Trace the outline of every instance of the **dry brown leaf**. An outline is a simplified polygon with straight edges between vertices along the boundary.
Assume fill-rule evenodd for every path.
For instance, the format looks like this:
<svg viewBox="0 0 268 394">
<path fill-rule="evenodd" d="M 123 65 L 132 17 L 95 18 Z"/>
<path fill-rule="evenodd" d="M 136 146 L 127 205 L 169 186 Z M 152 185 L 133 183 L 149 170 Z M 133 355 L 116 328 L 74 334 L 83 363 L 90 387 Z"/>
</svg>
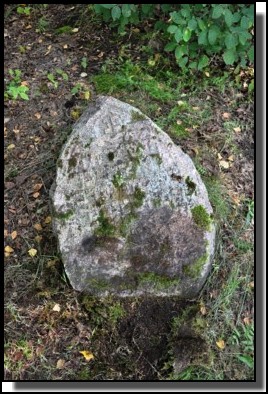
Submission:
<svg viewBox="0 0 268 394">
<path fill-rule="evenodd" d="M 59 304 L 55 304 L 52 310 L 56 312 L 60 312 L 61 309 Z"/>
<path fill-rule="evenodd" d="M 42 188 L 43 184 L 42 183 L 38 183 L 33 186 L 33 191 L 35 191 L 35 192 L 40 190 Z"/>
<path fill-rule="evenodd" d="M 11 237 L 13 241 L 17 236 L 17 231 L 13 231 L 11 234 Z"/>
<path fill-rule="evenodd" d="M 252 321 L 251 320 L 249 317 L 245 317 L 243 320 L 244 324 L 246 325 L 250 325 Z"/>
<path fill-rule="evenodd" d="M 49 217 L 46 217 L 45 222 L 44 220 L 45 224 L 47 224 L 51 223 L 52 218 L 50 217 L 52 216 L 47 216 Z"/>
<path fill-rule="evenodd" d="M 37 254 L 37 250 L 33 248 L 29 249 L 31 250 L 28 250 L 28 254 L 32 257 L 33 257 Z"/>
<path fill-rule="evenodd" d="M 34 226 L 35 230 L 40 231 L 42 231 L 42 227 L 41 224 L 37 223 L 35 224 L 34 224 L 33 228 Z"/>
<path fill-rule="evenodd" d="M 26 81 L 22 81 L 21 84 L 23 86 L 27 86 L 30 84 Z"/>
<path fill-rule="evenodd" d="M 192 149 L 197 157 L 198 153 L 199 155 L 199 149 L 197 147 L 193 147 Z"/>
<path fill-rule="evenodd" d="M 13 253 L 14 251 L 15 250 L 11 247 L 7 245 L 5 248 L 5 252 L 9 253 Z"/>
<path fill-rule="evenodd" d="M 8 236 L 8 230 L 6 229 L 4 229 L 4 238 Z"/>
<path fill-rule="evenodd" d="M 230 119 L 231 115 L 230 113 L 226 112 L 225 111 L 222 115 L 222 118 L 225 119 Z"/>
<path fill-rule="evenodd" d="M 40 119 L 42 115 L 41 114 L 37 112 L 37 113 L 34 114 L 35 117 L 39 120 Z"/>
<path fill-rule="evenodd" d="M 60 358 L 57 362 L 56 367 L 58 369 L 63 369 L 65 365 L 65 360 L 61 359 Z"/>
<path fill-rule="evenodd" d="M 13 131 L 15 134 L 19 134 L 20 130 L 17 126 L 13 129 Z"/>
<path fill-rule="evenodd" d="M 220 339 L 221 340 L 216 341 L 216 344 L 219 349 L 222 350 L 225 348 L 225 344 L 224 340 Z"/>
<path fill-rule="evenodd" d="M 79 353 L 81 353 L 84 357 L 86 360 L 86 361 L 90 361 L 90 360 L 94 359 L 94 357 L 93 353 L 89 352 L 91 351 L 83 350 L 85 351 L 79 351 Z"/>
<path fill-rule="evenodd" d="M 37 243 L 40 243 L 43 237 L 38 235 L 34 238 Z"/>
<path fill-rule="evenodd" d="M 35 192 L 34 194 L 33 192 L 33 197 L 36 198 L 37 198 L 41 195 L 40 194 L 39 192 Z"/>
<path fill-rule="evenodd" d="M 232 129 L 236 132 L 236 133 L 241 132 L 241 128 L 240 127 L 236 127 Z"/>
<path fill-rule="evenodd" d="M 254 281 L 251 281 L 249 284 L 250 287 L 253 288 L 254 288 Z"/>
<path fill-rule="evenodd" d="M 225 169 L 228 169 L 230 165 L 229 164 L 227 161 L 221 160 L 219 163 L 220 166 Z"/>
<path fill-rule="evenodd" d="M 32 28 L 32 24 L 31 26 L 30 24 L 26 26 L 25 29 L 27 29 L 27 30 Z"/>
<path fill-rule="evenodd" d="M 230 155 L 228 158 L 228 160 L 233 162 L 234 160 L 234 155 Z"/>
<path fill-rule="evenodd" d="M 219 153 L 218 152 L 217 156 L 220 161 L 222 158 L 221 154 Z"/>
<path fill-rule="evenodd" d="M 69 47 L 67 46 L 69 45 L 65 44 L 63 46 L 64 49 L 67 49 Z"/>
<path fill-rule="evenodd" d="M 203 305 L 200 307 L 200 311 L 202 315 L 206 315 L 207 313 L 206 307 Z"/>
</svg>

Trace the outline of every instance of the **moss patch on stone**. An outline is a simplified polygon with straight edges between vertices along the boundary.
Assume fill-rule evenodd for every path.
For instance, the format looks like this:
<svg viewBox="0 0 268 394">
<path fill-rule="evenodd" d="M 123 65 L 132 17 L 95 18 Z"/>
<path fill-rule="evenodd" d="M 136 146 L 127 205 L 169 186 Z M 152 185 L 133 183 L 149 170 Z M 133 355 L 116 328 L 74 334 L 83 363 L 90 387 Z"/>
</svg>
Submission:
<svg viewBox="0 0 268 394">
<path fill-rule="evenodd" d="M 202 228 L 207 231 L 211 230 L 210 229 L 210 225 L 212 221 L 211 217 L 210 216 L 207 212 L 203 205 L 198 205 L 191 209 L 191 210 L 194 222 L 196 223 L 198 227 Z"/>
<path fill-rule="evenodd" d="M 121 188 L 123 186 L 124 182 L 123 176 L 122 175 L 120 171 L 119 171 L 115 174 L 114 175 L 112 181 L 113 185 L 117 188 Z"/>
<path fill-rule="evenodd" d="M 77 163 L 77 161 L 76 157 L 72 156 L 68 161 L 69 167 L 69 169 L 72 168 L 76 167 Z"/>
<path fill-rule="evenodd" d="M 134 122 L 141 121 L 146 119 L 145 115 L 143 115 L 143 114 L 133 110 L 131 113 L 131 118 L 132 122 Z"/>
<path fill-rule="evenodd" d="M 102 210 L 101 209 L 99 215 L 97 219 L 99 223 L 99 225 L 94 232 L 95 235 L 109 236 L 113 236 L 115 233 L 115 226 L 111 223 L 110 219 L 106 216 L 104 211 Z"/>
<path fill-rule="evenodd" d="M 187 176 L 185 180 L 186 186 L 187 184 L 188 192 L 191 195 L 195 192 L 196 188 L 196 184 L 193 182 L 189 176 Z"/>
<path fill-rule="evenodd" d="M 166 290 L 171 287 L 178 286 L 180 282 L 180 279 L 176 278 L 171 278 L 167 276 L 160 275 L 152 272 L 143 272 L 145 273 L 140 273 L 138 276 L 138 281 L 139 285 L 143 286 L 147 284 L 151 287 L 155 288 L 157 290 Z"/>
<path fill-rule="evenodd" d="M 184 266 L 183 269 L 183 273 L 187 276 L 191 278 L 195 278 L 199 277 L 202 271 L 204 264 L 207 262 L 208 258 L 208 254 L 206 253 L 195 261 L 193 264 Z"/>
<path fill-rule="evenodd" d="M 135 189 L 133 197 L 134 198 L 133 202 L 133 206 L 136 208 L 140 207 L 141 206 L 142 206 L 144 198 L 145 198 L 145 192 L 142 191 L 139 187 L 135 187 Z"/>
<path fill-rule="evenodd" d="M 161 154 L 150 154 L 151 157 L 156 160 L 156 161 L 159 166 L 162 162 L 162 159 L 160 155 Z"/>
<path fill-rule="evenodd" d="M 124 237 L 126 237 L 129 231 L 129 227 L 132 221 L 133 221 L 137 218 L 137 214 L 134 213 L 136 212 L 131 211 L 130 213 L 126 215 L 122 218 L 120 223 L 119 226 L 119 234 L 123 236 Z"/>
<path fill-rule="evenodd" d="M 64 213 L 59 212 L 55 212 L 55 215 L 54 213 L 55 218 L 62 220 L 68 220 L 74 213 L 74 211 L 73 210 L 69 210 Z"/>
</svg>

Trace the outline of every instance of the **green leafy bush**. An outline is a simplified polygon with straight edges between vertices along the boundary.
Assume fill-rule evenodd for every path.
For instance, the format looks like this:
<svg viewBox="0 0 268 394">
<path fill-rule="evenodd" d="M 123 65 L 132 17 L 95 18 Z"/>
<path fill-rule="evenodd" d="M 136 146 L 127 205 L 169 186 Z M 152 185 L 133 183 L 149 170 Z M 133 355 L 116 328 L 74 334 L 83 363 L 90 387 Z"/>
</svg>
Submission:
<svg viewBox="0 0 268 394">
<path fill-rule="evenodd" d="M 128 24 L 137 24 L 146 19 L 152 19 L 155 23 L 155 29 L 162 29 L 166 40 L 165 51 L 170 52 L 174 52 L 177 63 L 183 69 L 188 68 L 201 71 L 210 64 L 211 59 L 216 55 L 222 58 L 226 65 L 240 64 L 240 66 L 245 67 L 248 61 L 253 63 L 254 57 L 253 37 L 254 17 L 254 4 L 244 4 L 160 4 L 94 4 L 94 11 L 101 16 L 105 22 L 109 22 L 113 26 L 118 26 L 119 33 L 124 32 L 125 28 Z"/>
</svg>

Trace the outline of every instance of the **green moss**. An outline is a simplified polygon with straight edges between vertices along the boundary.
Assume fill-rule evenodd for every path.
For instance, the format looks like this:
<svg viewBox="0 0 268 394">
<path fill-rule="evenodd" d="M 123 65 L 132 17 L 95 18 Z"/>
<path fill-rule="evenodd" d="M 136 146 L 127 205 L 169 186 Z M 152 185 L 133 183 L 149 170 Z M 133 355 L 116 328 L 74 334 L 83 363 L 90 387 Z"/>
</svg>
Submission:
<svg viewBox="0 0 268 394">
<path fill-rule="evenodd" d="M 152 200 L 153 206 L 156 208 L 161 206 L 161 199 L 160 198 L 156 198 Z"/>
<path fill-rule="evenodd" d="M 109 161 L 113 161 L 114 159 L 114 153 L 112 152 L 110 152 L 107 154 Z"/>
<path fill-rule="evenodd" d="M 67 220 L 75 213 L 71 210 L 66 211 L 65 213 L 55 212 L 54 217 L 55 215 L 55 218 L 63 220 Z"/>
<path fill-rule="evenodd" d="M 135 187 L 135 189 L 133 197 L 134 197 L 133 204 L 134 207 L 137 208 L 141 206 L 142 206 L 144 198 L 145 198 L 145 192 L 142 191 L 139 187 Z"/>
<path fill-rule="evenodd" d="M 124 182 L 124 180 L 120 171 L 119 171 L 115 174 L 114 175 L 112 181 L 113 185 L 117 188 L 121 188 L 123 186 Z"/>
<path fill-rule="evenodd" d="M 183 138 L 187 138 L 189 135 L 188 131 L 186 130 L 184 126 L 176 124 L 171 127 L 170 132 L 174 137 Z"/>
<path fill-rule="evenodd" d="M 191 209 L 191 210 L 194 222 L 200 227 L 208 231 L 210 230 L 210 225 L 212 221 L 210 216 L 207 212 L 205 208 L 201 205 L 198 205 Z"/>
<path fill-rule="evenodd" d="M 100 208 L 105 202 L 105 201 L 104 197 L 101 197 L 97 199 L 96 202 L 96 206 Z"/>
<path fill-rule="evenodd" d="M 123 236 L 124 237 L 126 237 L 128 233 L 129 227 L 132 221 L 136 219 L 137 217 L 136 213 L 132 211 L 130 213 L 125 216 L 125 217 L 121 219 L 121 222 L 119 226 L 119 234 Z"/>
<path fill-rule="evenodd" d="M 160 165 L 162 163 L 162 159 L 160 155 L 161 154 L 150 154 L 151 157 L 155 159 L 158 165 Z"/>
<path fill-rule="evenodd" d="M 98 290 L 102 291 L 109 290 L 110 288 L 110 284 L 107 280 L 103 279 L 99 279 L 93 278 L 89 280 L 88 281 L 88 285 L 94 290 Z"/>
<path fill-rule="evenodd" d="M 141 113 L 137 111 L 133 110 L 132 110 L 131 114 L 131 118 L 132 122 L 134 122 L 141 121 L 146 119 L 145 115 L 144 115 Z"/>
<path fill-rule="evenodd" d="M 136 174 L 137 170 L 140 165 L 141 160 L 143 155 L 144 146 L 140 143 L 139 142 L 136 148 L 136 151 L 134 156 L 128 152 L 129 156 L 130 156 L 130 160 L 132 164 L 132 168 L 131 170 L 132 174 L 131 178 L 134 179 L 136 178 Z"/>
<path fill-rule="evenodd" d="M 148 285 L 153 287 L 157 290 L 166 290 L 172 287 L 179 285 L 180 281 L 180 279 L 176 278 L 176 279 L 161 275 L 151 272 L 147 272 L 143 273 L 138 274 L 138 283 L 141 285 L 149 284 Z"/>
<path fill-rule="evenodd" d="M 95 235 L 112 236 L 115 234 L 115 227 L 110 221 L 110 220 L 105 214 L 103 210 L 100 210 L 100 213 L 97 219 L 99 223 L 99 226 L 94 232 Z"/>
<path fill-rule="evenodd" d="M 69 169 L 75 167 L 77 165 L 77 161 L 76 157 L 72 156 L 68 161 L 69 167 Z"/>
<path fill-rule="evenodd" d="M 208 255 L 206 252 L 205 254 L 196 260 L 196 262 L 190 265 L 187 265 L 183 267 L 183 273 L 187 276 L 191 277 L 192 278 L 196 278 L 200 275 L 204 265 L 207 261 L 208 259 Z"/>
<path fill-rule="evenodd" d="M 195 192 L 196 188 L 196 184 L 191 180 L 189 176 L 187 176 L 185 180 L 186 186 L 187 184 L 188 192 L 191 195 Z"/>
</svg>

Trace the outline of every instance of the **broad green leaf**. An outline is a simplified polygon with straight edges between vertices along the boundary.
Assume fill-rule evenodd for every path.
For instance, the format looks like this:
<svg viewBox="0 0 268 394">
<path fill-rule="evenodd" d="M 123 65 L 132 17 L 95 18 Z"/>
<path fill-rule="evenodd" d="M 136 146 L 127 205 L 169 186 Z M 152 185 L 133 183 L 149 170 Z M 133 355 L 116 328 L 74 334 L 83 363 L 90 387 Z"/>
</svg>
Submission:
<svg viewBox="0 0 268 394">
<path fill-rule="evenodd" d="M 177 44 L 176 42 L 171 42 L 167 44 L 164 49 L 165 51 L 170 52 L 174 50 L 176 48 Z"/>
<path fill-rule="evenodd" d="M 122 13 L 125 18 L 127 18 L 131 15 L 131 11 L 130 6 L 129 4 L 123 4 L 122 7 Z"/>
<path fill-rule="evenodd" d="M 225 38 L 225 44 L 228 50 L 229 49 L 236 47 L 237 43 L 237 36 L 230 33 L 228 33 Z"/>
<path fill-rule="evenodd" d="M 205 55 L 203 55 L 200 60 L 198 64 L 198 70 L 201 70 L 208 65 L 209 61 L 209 58 Z"/>
<path fill-rule="evenodd" d="M 255 61 L 254 60 L 254 48 L 252 45 L 248 52 L 248 57 L 251 62 Z"/>
<path fill-rule="evenodd" d="M 179 60 L 184 55 L 187 53 L 187 49 L 186 45 L 180 45 L 176 47 L 175 53 L 176 59 Z"/>
<path fill-rule="evenodd" d="M 110 9 L 114 7 L 115 6 L 117 5 L 115 4 L 101 4 L 102 7 L 108 9 Z"/>
<path fill-rule="evenodd" d="M 253 368 L 254 365 L 254 361 L 252 357 L 248 355 L 238 355 L 237 358 L 242 362 L 248 366 L 249 368 Z"/>
<path fill-rule="evenodd" d="M 198 19 L 197 20 L 199 28 L 203 31 L 206 30 L 206 25 L 202 19 L 200 18 Z"/>
<path fill-rule="evenodd" d="M 233 15 L 233 23 L 236 23 L 240 21 L 241 17 L 241 13 L 237 12 L 236 11 Z"/>
<path fill-rule="evenodd" d="M 196 69 L 197 67 L 197 62 L 191 62 L 188 67 L 192 69 Z"/>
<path fill-rule="evenodd" d="M 226 26 L 231 26 L 233 22 L 233 16 L 232 12 L 228 9 L 226 9 L 225 12 L 224 16 L 226 24 L 228 25 Z"/>
<path fill-rule="evenodd" d="M 167 31 L 172 34 L 175 34 L 178 29 L 179 29 L 177 25 L 172 25 L 168 27 Z"/>
<path fill-rule="evenodd" d="M 192 31 L 196 29 L 197 25 L 196 19 L 192 18 L 188 23 L 188 28 Z"/>
<path fill-rule="evenodd" d="M 212 17 L 213 19 L 217 19 L 222 15 L 223 11 L 224 11 L 222 6 L 220 5 L 215 5 L 214 9 L 213 7 Z"/>
<path fill-rule="evenodd" d="M 113 7 L 111 13 L 112 17 L 114 21 L 120 18 L 121 14 L 121 9 L 120 7 L 116 5 L 116 6 Z"/>
<path fill-rule="evenodd" d="M 180 20 L 181 18 L 178 12 L 174 11 L 175 12 L 170 13 L 170 16 L 172 20 L 173 21 L 178 24 L 180 23 Z"/>
<path fill-rule="evenodd" d="M 220 31 L 219 27 L 215 25 L 212 25 L 209 30 L 208 35 L 208 40 L 211 45 L 215 44 L 215 41 L 216 43 L 218 36 L 219 38 Z"/>
<path fill-rule="evenodd" d="M 223 59 L 226 65 L 232 65 L 234 63 L 235 59 L 235 55 L 234 51 L 230 49 L 230 50 L 225 51 L 223 55 Z"/>
<path fill-rule="evenodd" d="M 142 12 L 146 15 L 148 15 L 152 10 L 153 5 L 151 4 L 142 4 Z"/>
<path fill-rule="evenodd" d="M 182 68 L 184 68 L 188 61 L 188 57 L 187 56 L 182 58 L 178 61 L 179 66 Z"/>
<path fill-rule="evenodd" d="M 247 41 L 252 39 L 252 38 L 251 34 L 247 31 L 243 31 L 245 32 L 241 32 L 239 35 L 239 42 L 243 45 L 245 45 Z"/>
<path fill-rule="evenodd" d="M 243 16 L 240 22 L 240 25 L 242 28 L 247 30 L 249 27 L 249 18 L 248 18 L 245 16 Z"/>
<path fill-rule="evenodd" d="M 191 36 L 191 31 L 187 28 L 186 28 L 183 33 L 183 39 L 186 43 L 187 42 L 190 40 Z"/>
<path fill-rule="evenodd" d="M 202 45 L 206 45 L 207 43 L 207 31 L 202 31 L 199 36 L 198 39 L 198 44 Z"/>
<path fill-rule="evenodd" d="M 178 28 L 178 29 L 175 34 L 174 37 L 177 43 L 179 43 L 181 41 L 182 37 L 182 30 Z"/>
<path fill-rule="evenodd" d="M 27 94 L 23 92 L 18 93 L 20 94 L 21 98 L 23 98 L 25 100 L 29 100 L 29 98 Z"/>
</svg>

